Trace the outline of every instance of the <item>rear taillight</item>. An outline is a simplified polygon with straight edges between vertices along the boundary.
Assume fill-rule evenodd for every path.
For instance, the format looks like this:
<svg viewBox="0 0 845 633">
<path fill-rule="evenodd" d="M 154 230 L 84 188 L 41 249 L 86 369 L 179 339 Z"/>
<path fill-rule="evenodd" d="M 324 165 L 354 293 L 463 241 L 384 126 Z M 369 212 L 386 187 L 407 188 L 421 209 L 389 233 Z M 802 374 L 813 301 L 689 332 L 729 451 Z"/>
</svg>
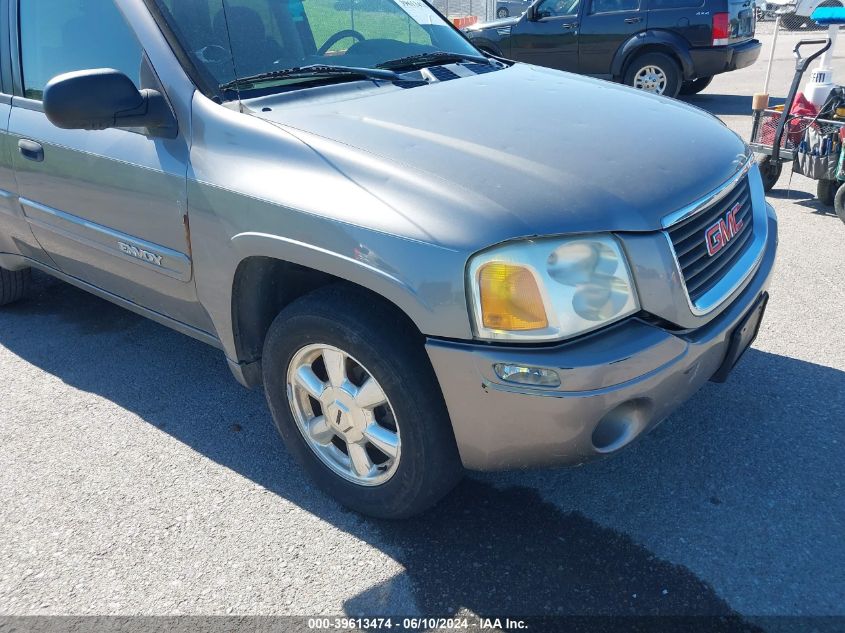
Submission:
<svg viewBox="0 0 845 633">
<path fill-rule="evenodd" d="M 729 45 L 730 31 L 730 21 L 728 13 L 713 13 L 712 32 L 713 46 Z"/>
</svg>

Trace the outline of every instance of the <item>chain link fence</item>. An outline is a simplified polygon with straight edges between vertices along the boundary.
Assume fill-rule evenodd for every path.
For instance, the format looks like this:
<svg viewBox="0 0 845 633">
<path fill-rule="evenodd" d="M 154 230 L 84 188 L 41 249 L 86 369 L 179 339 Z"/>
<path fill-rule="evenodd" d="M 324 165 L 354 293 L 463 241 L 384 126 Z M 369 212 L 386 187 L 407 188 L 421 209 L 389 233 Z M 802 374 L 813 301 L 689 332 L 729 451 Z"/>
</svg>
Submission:
<svg viewBox="0 0 845 633">
<path fill-rule="evenodd" d="M 430 0 L 435 7 L 442 13 L 451 19 L 456 18 L 466 18 L 477 17 L 479 22 L 485 22 L 495 19 L 496 15 L 496 0 Z"/>
</svg>

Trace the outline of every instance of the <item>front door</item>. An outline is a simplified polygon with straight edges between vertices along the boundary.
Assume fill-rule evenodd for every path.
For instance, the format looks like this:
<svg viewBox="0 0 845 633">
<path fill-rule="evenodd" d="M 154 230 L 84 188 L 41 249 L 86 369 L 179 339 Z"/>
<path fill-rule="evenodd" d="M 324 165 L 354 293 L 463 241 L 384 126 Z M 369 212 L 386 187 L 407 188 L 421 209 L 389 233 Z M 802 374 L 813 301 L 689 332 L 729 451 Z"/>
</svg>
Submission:
<svg viewBox="0 0 845 633">
<path fill-rule="evenodd" d="M 645 0 L 586 0 L 588 4 L 581 20 L 579 40 L 579 73 L 609 77 L 613 59 L 619 47 L 633 35 L 646 29 L 647 23 L 646 19 Z"/>
<path fill-rule="evenodd" d="M 198 325 L 202 319 L 192 278 L 186 199 L 186 167 L 189 147 L 181 132 L 176 139 L 151 138 L 143 130 L 113 129 L 99 131 L 65 130 L 53 126 L 45 116 L 41 101 L 44 87 L 51 78 L 67 71 L 98 68 L 115 68 L 126 74 L 141 88 L 158 88 L 156 76 L 144 55 L 143 49 L 112 0 L 20 0 L 18 13 L 20 58 L 16 60 L 21 96 L 14 97 L 9 129 L 20 202 L 36 238 L 64 273 L 184 323 Z"/>
<path fill-rule="evenodd" d="M 568 71 L 578 71 L 578 43 L 580 0 L 542 0 L 512 28 L 511 35 L 512 46 L 511 57 L 522 62 Z"/>
</svg>

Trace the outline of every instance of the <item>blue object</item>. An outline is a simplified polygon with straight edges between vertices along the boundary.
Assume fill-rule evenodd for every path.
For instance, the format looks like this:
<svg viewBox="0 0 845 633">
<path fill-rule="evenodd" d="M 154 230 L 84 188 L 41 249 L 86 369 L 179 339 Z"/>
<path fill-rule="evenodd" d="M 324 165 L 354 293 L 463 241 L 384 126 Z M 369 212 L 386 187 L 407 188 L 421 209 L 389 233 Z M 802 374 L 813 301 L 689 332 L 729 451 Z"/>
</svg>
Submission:
<svg viewBox="0 0 845 633">
<path fill-rule="evenodd" d="M 811 19 L 821 25 L 840 25 L 845 24 L 845 7 L 819 7 L 812 12 Z"/>
</svg>

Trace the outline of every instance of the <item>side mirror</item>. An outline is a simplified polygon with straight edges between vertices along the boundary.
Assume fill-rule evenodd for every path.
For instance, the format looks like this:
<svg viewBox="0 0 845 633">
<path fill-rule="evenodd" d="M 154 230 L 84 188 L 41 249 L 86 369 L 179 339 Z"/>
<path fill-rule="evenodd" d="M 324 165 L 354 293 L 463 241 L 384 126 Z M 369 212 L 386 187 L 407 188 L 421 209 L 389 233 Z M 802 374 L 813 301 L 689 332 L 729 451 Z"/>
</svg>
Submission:
<svg viewBox="0 0 845 633">
<path fill-rule="evenodd" d="M 46 116 L 57 127 L 69 129 L 100 130 L 117 127 L 137 127 L 146 128 L 152 136 L 174 138 L 177 134 L 177 122 L 164 96 L 155 90 L 138 90 L 127 76 L 115 69 L 95 69 L 66 73 L 53 78 L 44 89 L 43 105 Z"/>
</svg>

